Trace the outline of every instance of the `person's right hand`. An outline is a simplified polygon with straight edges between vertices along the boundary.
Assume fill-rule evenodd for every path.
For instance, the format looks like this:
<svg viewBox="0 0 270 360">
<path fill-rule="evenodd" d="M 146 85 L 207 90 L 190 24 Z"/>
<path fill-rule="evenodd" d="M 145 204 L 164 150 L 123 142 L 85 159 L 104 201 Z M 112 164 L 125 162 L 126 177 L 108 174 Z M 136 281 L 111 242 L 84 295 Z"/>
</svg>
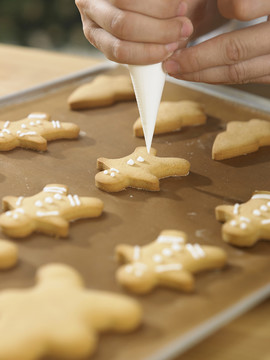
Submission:
<svg viewBox="0 0 270 360">
<path fill-rule="evenodd" d="M 116 62 L 121 63 L 137 65 L 144 65 L 163 61 L 171 55 L 177 49 L 183 48 L 187 42 L 187 38 L 192 34 L 193 28 L 190 20 L 184 16 L 187 10 L 187 4 L 181 0 L 75 0 L 77 6 L 80 12 L 82 20 L 84 33 L 89 42 L 105 54 L 107 58 Z"/>
</svg>

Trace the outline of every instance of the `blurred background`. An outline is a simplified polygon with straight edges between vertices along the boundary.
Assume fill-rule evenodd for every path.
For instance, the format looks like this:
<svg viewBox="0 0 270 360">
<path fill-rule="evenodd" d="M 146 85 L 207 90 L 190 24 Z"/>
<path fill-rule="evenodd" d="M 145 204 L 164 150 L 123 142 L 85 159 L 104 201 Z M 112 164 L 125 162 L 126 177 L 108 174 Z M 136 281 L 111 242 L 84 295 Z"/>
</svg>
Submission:
<svg viewBox="0 0 270 360">
<path fill-rule="evenodd" d="M 74 0 L 0 0 L 0 43 L 16 44 L 20 45 L 80 54 L 97 53 L 96 49 L 88 43 L 83 34 L 80 16 L 76 6 Z"/>
</svg>

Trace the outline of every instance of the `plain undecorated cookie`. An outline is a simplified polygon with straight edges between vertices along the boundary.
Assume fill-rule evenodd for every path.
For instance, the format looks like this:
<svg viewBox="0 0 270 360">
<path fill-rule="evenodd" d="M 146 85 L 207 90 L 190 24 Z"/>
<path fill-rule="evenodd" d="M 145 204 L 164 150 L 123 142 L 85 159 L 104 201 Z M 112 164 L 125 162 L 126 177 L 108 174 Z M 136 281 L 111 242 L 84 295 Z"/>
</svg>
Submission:
<svg viewBox="0 0 270 360">
<path fill-rule="evenodd" d="M 186 159 L 179 158 L 157 157 L 155 148 L 151 148 L 150 153 L 148 153 L 146 147 L 137 147 L 133 153 L 122 158 L 117 159 L 99 158 L 97 161 L 97 168 L 102 171 L 96 174 L 95 179 L 96 186 L 102 190 L 109 192 L 117 192 L 123 190 L 128 187 L 130 187 L 152 191 L 159 191 L 160 189 L 159 179 L 174 176 L 185 176 L 189 174 L 190 164 Z"/>
<path fill-rule="evenodd" d="M 187 237 L 185 233 L 177 230 L 163 230 L 154 242 L 144 246 L 132 246 L 123 244 L 116 246 L 116 254 L 119 262 L 124 263 L 117 271 L 116 276 L 118 282 L 132 292 L 142 294 L 147 293 L 159 286 L 167 287 L 188 292 L 194 289 L 195 281 L 193 274 L 206 270 L 219 269 L 225 265 L 227 258 L 226 253 L 218 247 L 187 243 Z"/>
<path fill-rule="evenodd" d="M 178 131 L 183 127 L 188 126 L 193 126 L 198 125 L 205 124 L 207 118 L 202 105 L 194 101 L 182 100 L 183 101 L 173 102 L 165 101 L 161 102 L 158 113 L 155 127 L 154 134 L 160 134 Z M 139 117 L 133 125 L 133 131 L 135 136 L 140 137 L 144 137 L 143 130 L 141 120 Z"/>
<path fill-rule="evenodd" d="M 270 121 L 263 120 L 257 119 L 252 119 L 246 122 L 234 121 L 228 123 L 226 131 L 218 134 L 214 142 L 212 150 L 212 158 L 215 160 L 222 160 L 239 156 L 257 151 L 261 147 L 270 145 Z"/>
<path fill-rule="evenodd" d="M 121 75 L 117 76 L 99 75 L 92 82 L 82 85 L 75 90 L 70 96 L 68 100 L 68 103 L 71 109 L 76 110 L 88 109 L 92 108 L 109 106 L 117 102 L 122 101 L 127 101 L 134 100 L 135 96 L 131 80 L 129 76 Z"/>
<path fill-rule="evenodd" d="M 142 316 L 142 311 L 137 301 L 126 296 L 100 291 L 90 290 L 85 288 L 81 277 L 77 271 L 70 267 L 62 264 L 51 264 L 39 268 L 37 275 L 37 284 L 31 288 L 3 290 L 0 295 L 0 360 L 37 360 L 49 356 L 55 358 L 74 360 L 85 359 L 94 352 L 97 345 L 99 332 L 112 331 L 123 333 L 132 331 L 139 326 Z"/>
</svg>

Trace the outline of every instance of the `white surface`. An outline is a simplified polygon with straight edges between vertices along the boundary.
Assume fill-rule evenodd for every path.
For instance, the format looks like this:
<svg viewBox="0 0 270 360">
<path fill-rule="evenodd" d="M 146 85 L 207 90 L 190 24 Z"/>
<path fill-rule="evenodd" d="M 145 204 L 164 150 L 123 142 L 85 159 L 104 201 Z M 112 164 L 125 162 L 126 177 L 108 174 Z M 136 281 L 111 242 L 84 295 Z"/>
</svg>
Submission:
<svg viewBox="0 0 270 360">
<path fill-rule="evenodd" d="M 139 111 L 142 123 L 145 140 L 148 153 L 150 152 L 153 137 L 156 121 L 157 115 L 164 86 L 166 75 L 162 69 L 162 63 L 157 64 L 141 66 L 143 65 L 128 65 L 135 93 Z"/>
</svg>

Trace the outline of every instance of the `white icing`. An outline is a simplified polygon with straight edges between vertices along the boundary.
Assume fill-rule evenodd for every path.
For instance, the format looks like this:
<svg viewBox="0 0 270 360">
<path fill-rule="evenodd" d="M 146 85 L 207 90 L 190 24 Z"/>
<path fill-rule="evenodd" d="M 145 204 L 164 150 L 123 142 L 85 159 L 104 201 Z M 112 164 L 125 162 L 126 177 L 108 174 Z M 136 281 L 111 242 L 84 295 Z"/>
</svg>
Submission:
<svg viewBox="0 0 270 360">
<path fill-rule="evenodd" d="M 250 223 L 250 219 L 246 217 L 242 216 L 240 217 L 240 221 L 242 221 Z"/>
<path fill-rule="evenodd" d="M 79 199 L 78 195 L 74 195 L 73 198 L 77 206 L 81 205 L 80 199 Z"/>
<path fill-rule="evenodd" d="M 133 266 L 131 265 L 126 265 L 125 268 L 125 272 L 130 273 L 134 272 L 133 271 Z"/>
<path fill-rule="evenodd" d="M 232 220 L 231 222 L 230 220 L 230 225 L 232 226 L 236 226 L 237 224 L 236 220 Z"/>
<path fill-rule="evenodd" d="M 21 128 L 25 129 L 27 127 L 26 124 L 22 124 L 21 127 Z"/>
<path fill-rule="evenodd" d="M 156 254 L 154 255 L 153 256 L 153 261 L 158 263 L 162 262 L 162 256 L 160 254 Z"/>
<path fill-rule="evenodd" d="M 3 129 L 2 132 L 5 133 L 10 134 L 11 132 L 7 129 Z"/>
<path fill-rule="evenodd" d="M 19 137 L 27 136 L 32 135 L 36 135 L 38 134 L 34 131 L 27 131 L 29 132 L 21 133 L 20 132 Z"/>
<path fill-rule="evenodd" d="M 58 121 L 52 120 L 53 127 L 56 128 L 61 128 L 61 125 L 59 121 L 57 120 Z"/>
<path fill-rule="evenodd" d="M 194 259 L 200 259 L 198 258 L 203 257 L 205 256 L 205 252 L 203 250 L 200 246 L 199 244 L 191 245 L 193 244 L 188 244 L 187 243 L 186 248 L 190 253 Z"/>
<path fill-rule="evenodd" d="M 133 260 L 135 261 L 139 260 L 140 256 L 140 252 L 141 250 L 139 246 L 135 246 L 134 249 Z"/>
<path fill-rule="evenodd" d="M 16 202 L 16 206 L 20 206 L 24 198 L 23 196 L 20 196 Z"/>
<path fill-rule="evenodd" d="M 166 235 L 161 235 L 157 238 L 157 242 L 160 243 L 184 243 L 185 241 L 183 237 L 174 236 Z"/>
<path fill-rule="evenodd" d="M 267 201 L 267 206 L 270 207 L 270 200 L 268 203 Z"/>
<path fill-rule="evenodd" d="M 245 222 L 241 222 L 243 223 L 240 223 L 240 228 L 242 229 L 246 229 L 247 228 L 247 224 Z"/>
<path fill-rule="evenodd" d="M 161 272 L 174 271 L 178 271 L 182 269 L 182 265 L 180 264 L 167 264 L 165 265 L 157 265 L 156 268 L 156 272 L 160 273 Z"/>
<path fill-rule="evenodd" d="M 52 197 L 46 197 L 45 200 L 46 203 L 51 204 L 54 202 Z"/>
<path fill-rule="evenodd" d="M 172 255 L 172 251 L 168 248 L 164 248 L 162 251 L 162 254 L 165 256 L 171 256 Z"/>
<path fill-rule="evenodd" d="M 138 162 L 143 162 L 146 160 L 142 157 L 140 155 L 137 159 Z"/>
<path fill-rule="evenodd" d="M 10 211 L 8 211 L 4 214 L 9 217 L 12 216 L 12 212 Z"/>
<path fill-rule="evenodd" d="M 59 193 L 55 193 L 57 194 L 54 194 L 54 198 L 58 200 L 61 200 L 62 198 L 62 197 Z"/>
<path fill-rule="evenodd" d="M 70 203 L 72 207 L 76 206 L 75 202 L 72 196 L 73 195 L 68 194 L 70 195 L 67 196 Z"/>
<path fill-rule="evenodd" d="M 9 126 L 10 122 L 8 121 L 7 120 L 4 124 L 3 128 L 5 129 Z"/>
<path fill-rule="evenodd" d="M 236 203 L 234 206 L 233 212 L 236 216 L 239 212 L 239 208 L 240 204 Z"/>
<path fill-rule="evenodd" d="M 146 264 L 141 263 L 137 262 L 133 268 L 134 270 L 134 275 L 138 277 L 141 277 L 146 270 L 147 267 Z"/>
<path fill-rule="evenodd" d="M 18 219 L 19 217 L 19 215 L 15 213 L 12 215 L 13 219 Z"/>
<path fill-rule="evenodd" d="M 46 192 L 51 192 L 62 193 L 66 193 L 66 188 L 62 187 L 52 186 L 47 186 L 43 188 L 43 191 Z"/>
<path fill-rule="evenodd" d="M 119 173 L 119 170 L 115 168 L 111 168 L 110 171 L 114 172 Z"/>
<path fill-rule="evenodd" d="M 54 216 L 60 215 L 59 214 L 59 212 L 57 211 L 49 211 L 47 212 L 37 211 L 36 215 L 39 217 Z"/>
<path fill-rule="evenodd" d="M 265 205 L 261 205 L 260 210 L 263 211 L 268 211 L 268 207 Z"/>
<path fill-rule="evenodd" d="M 270 219 L 265 219 L 260 222 L 264 225 L 269 224 L 270 224 Z"/>
<path fill-rule="evenodd" d="M 110 176 L 113 177 L 115 177 L 116 176 L 115 172 L 111 172 Z"/>
<path fill-rule="evenodd" d="M 20 134 L 22 132 L 19 130 L 15 133 Z"/>
<path fill-rule="evenodd" d="M 270 194 L 256 194 L 252 196 L 252 199 L 263 199 L 270 200 Z"/>
<path fill-rule="evenodd" d="M 261 213 L 258 209 L 254 209 L 256 210 L 253 210 L 253 215 L 256 216 L 260 216 L 261 214 Z"/>
<path fill-rule="evenodd" d="M 0 137 L 4 137 L 4 135 L 1 131 L 0 133 Z"/>
<path fill-rule="evenodd" d="M 30 124 L 30 126 L 35 126 L 35 122 L 31 121 Z"/>
<path fill-rule="evenodd" d="M 128 165 L 133 166 L 135 164 L 134 160 L 131 159 L 130 158 L 127 162 Z"/>
<path fill-rule="evenodd" d="M 43 205 L 43 204 L 41 200 L 37 200 L 35 203 L 35 206 L 38 207 L 42 207 Z"/>
<path fill-rule="evenodd" d="M 22 208 L 16 208 L 15 211 L 16 212 L 23 214 L 25 213 L 24 209 Z"/>
<path fill-rule="evenodd" d="M 107 175 L 109 173 L 108 170 L 104 170 L 104 174 Z"/>
<path fill-rule="evenodd" d="M 42 113 L 44 114 L 38 113 L 32 113 L 28 115 L 29 120 L 30 119 L 34 119 L 32 118 L 37 119 L 45 119 L 47 117 L 46 114 Z"/>
<path fill-rule="evenodd" d="M 177 243 L 173 243 L 171 247 L 174 251 L 180 251 L 182 248 L 182 246 Z"/>
<path fill-rule="evenodd" d="M 37 120 L 36 123 L 38 125 L 40 125 L 42 122 L 39 120 Z"/>
</svg>

